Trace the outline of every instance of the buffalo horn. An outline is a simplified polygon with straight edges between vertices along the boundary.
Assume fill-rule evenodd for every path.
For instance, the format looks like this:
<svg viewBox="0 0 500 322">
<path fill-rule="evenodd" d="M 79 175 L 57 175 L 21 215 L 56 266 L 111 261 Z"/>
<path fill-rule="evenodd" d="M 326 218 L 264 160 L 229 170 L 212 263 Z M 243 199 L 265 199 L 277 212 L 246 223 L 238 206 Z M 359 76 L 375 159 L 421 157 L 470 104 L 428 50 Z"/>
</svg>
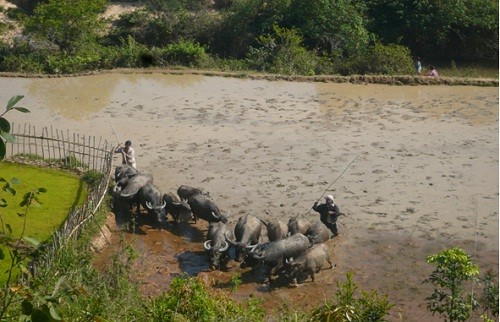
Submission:
<svg viewBox="0 0 500 322">
<path fill-rule="evenodd" d="M 224 236 L 227 242 L 229 242 L 231 245 L 236 246 L 237 244 L 233 241 L 228 238 L 225 232 L 224 231 Z"/>
<path fill-rule="evenodd" d="M 166 204 L 166 201 L 164 200 L 161 207 L 162 209 L 165 208 Z"/>
<path fill-rule="evenodd" d="M 226 251 L 229 247 L 229 243 L 227 242 L 221 241 L 226 245 L 224 246 L 218 251 L 222 252 Z"/>
<path fill-rule="evenodd" d="M 145 203 L 148 208 L 152 210 L 153 209 L 152 204 L 148 201 L 145 202 Z"/>
<path fill-rule="evenodd" d="M 210 242 L 211 244 L 211 240 L 207 240 L 204 244 L 204 249 L 208 251 L 211 249 Z"/>
</svg>

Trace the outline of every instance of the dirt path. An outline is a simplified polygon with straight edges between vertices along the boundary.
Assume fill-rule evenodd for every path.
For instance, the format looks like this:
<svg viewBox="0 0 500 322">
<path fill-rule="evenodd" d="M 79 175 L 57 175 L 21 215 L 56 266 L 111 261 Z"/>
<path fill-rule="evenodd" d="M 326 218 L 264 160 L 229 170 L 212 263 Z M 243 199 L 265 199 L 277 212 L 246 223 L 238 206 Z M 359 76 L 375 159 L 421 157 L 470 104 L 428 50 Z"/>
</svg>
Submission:
<svg viewBox="0 0 500 322">
<path fill-rule="evenodd" d="M 17 123 L 29 122 L 38 126 L 52 125 L 85 134 L 91 133 L 115 141 L 109 122 L 113 125 L 122 140 L 131 139 L 136 150 L 139 170 L 152 173 L 156 184 L 163 192 L 174 191 L 183 183 L 208 190 L 224 212 L 231 211 L 230 224 L 234 225 L 240 215 L 250 212 L 266 220 L 288 218 L 299 215 L 315 220 L 319 217 L 308 210 L 353 159 L 357 159 L 327 193 L 334 195 L 345 217 L 340 218 L 340 236 L 328 242 L 337 267 L 320 273 L 315 283 L 305 283 L 298 288 L 279 287 L 270 290 L 236 267 L 226 272 L 205 272 L 208 266 L 202 247 L 206 225 L 201 222 L 196 226 L 166 226 L 164 230 L 151 229 L 145 224 L 137 234 L 125 234 L 125 239 L 135 245 L 141 255 L 137 263 L 137 279 L 146 294 L 153 296 L 165 290 L 172 278 L 184 271 L 204 278 L 209 286 L 229 290 L 228 282 L 235 273 L 242 273 L 244 283 L 231 296 L 244 299 L 251 294 L 264 299 L 268 310 L 273 311 L 285 303 L 295 308 L 309 309 L 334 295 L 336 282 L 345 278 L 345 273 L 352 270 L 361 289 L 376 289 L 381 293 L 388 293 L 390 302 L 398 305 L 390 319 L 408 321 L 435 320 L 426 311 L 424 298 L 430 294 L 431 288 L 421 282 L 433 269 L 425 261 L 426 256 L 451 246 L 461 246 L 478 261 L 482 273 L 489 269 L 498 272 L 498 88 L 467 86 L 392 86 L 373 84 L 275 81 L 154 73 L 112 73 L 68 78 L 33 79 L 0 77 L 0 97 L 24 94 L 23 106 L 33 107 L 30 115 L 10 114 L 9 119 Z"/>
</svg>

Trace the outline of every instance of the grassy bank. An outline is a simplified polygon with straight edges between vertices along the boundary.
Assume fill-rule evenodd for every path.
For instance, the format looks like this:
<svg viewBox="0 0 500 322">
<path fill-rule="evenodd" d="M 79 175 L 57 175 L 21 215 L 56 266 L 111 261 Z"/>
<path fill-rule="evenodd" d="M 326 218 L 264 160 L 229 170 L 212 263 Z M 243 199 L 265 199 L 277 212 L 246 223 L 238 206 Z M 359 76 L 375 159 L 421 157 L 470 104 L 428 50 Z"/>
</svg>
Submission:
<svg viewBox="0 0 500 322">
<path fill-rule="evenodd" d="M 461 77 L 458 71 L 454 72 L 456 76 L 450 77 L 444 76 L 434 77 L 411 75 L 399 75 L 395 76 L 379 75 L 353 75 L 349 76 L 329 75 L 305 76 L 296 76 L 258 73 L 253 71 L 245 71 L 233 72 L 213 70 L 178 68 L 116 68 L 118 69 L 96 71 L 64 75 L 31 74 L 19 73 L 0 73 L 0 77 L 46 78 L 63 77 L 71 77 L 101 74 L 119 73 L 126 74 L 150 74 L 154 73 L 179 75 L 186 74 L 221 77 L 240 78 L 256 79 L 260 80 L 277 81 L 312 82 L 348 83 L 363 84 L 411 85 L 409 86 L 428 85 L 472 86 L 480 86 L 499 87 L 499 82 L 498 78 Z M 470 71 L 466 74 L 470 75 Z M 489 75 L 493 75 L 491 71 Z"/>
</svg>

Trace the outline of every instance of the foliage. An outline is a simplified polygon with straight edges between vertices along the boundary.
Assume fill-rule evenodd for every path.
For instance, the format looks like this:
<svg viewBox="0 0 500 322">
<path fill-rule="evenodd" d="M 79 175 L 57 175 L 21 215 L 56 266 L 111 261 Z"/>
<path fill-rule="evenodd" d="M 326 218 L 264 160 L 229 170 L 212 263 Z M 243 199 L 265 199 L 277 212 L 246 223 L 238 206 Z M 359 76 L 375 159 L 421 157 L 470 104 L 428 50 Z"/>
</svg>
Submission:
<svg viewBox="0 0 500 322">
<path fill-rule="evenodd" d="M 483 316 L 487 316 L 488 311 L 493 317 L 498 318 L 499 312 L 499 294 L 498 281 L 496 284 L 494 280 L 495 278 L 494 272 L 488 271 L 485 276 L 480 279 L 480 283 L 484 285 L 483 291 L 479 299 L 479 303 L 483 310 Z"/>
<path fill-rule="evenodd" d="M 242 284 L 241 274 L 240 273 L 236 273 L 231 276 L 231 289 L 232 291 L 236 291 L 238 287 Z"/>
<path fill-rule="evenodd" d="M 421 1 L 405 0 L 371 0 L 367 2 L 369 22 L 369 29 L 376 33 L 383 43 L 398 43 L 409 47 L 416 56 L 437 58 L 442 56 L 459 58 L 498 57 L 498 1 L 490 0 L 448 0 L 444 1 L 426 0 Z"/>
<path fill-rule="evenodd" d="M 45 188 L 37 188 L 29 191 L 24 194 L 18 206 L 24 209 L 16 214 L 23 219 L 22 228 L 18 237 L 13 237 L 13 230 L 10 224 L 6 220 L 3 213 L 0 213 L 0 247 L 0 261 L 5 261 L 5 255 L 2 249 L 7 249 L 10 259 L 6 273 L 6 278 L 0 291 L 0 320 L 9 318 L 9 310 L 18 303 L 21 302 L 22 312 L 22 316 L 28 317 L 32 320 L 40 320 L 49 321 L 60 320 L 55 304 L 51 297 L 43 296 L 33 291 L 28 287 L 18 282 L 17 272 L 22 272 L 28 276 L 30 273 L 25 262 L 38 247 L 40 243 L 35 239 L 26 235 L 28 213 L 33 205 L 40 204 L 39 194 L 47 192 Z M 12 186 L 19 181 L 15 178 L 7 182 L 4 178 L 0 178 L 0 183 L 4 184 L 1 190 L 15 196 L 17 191 Z M 5 209 L 8 205 L 6 199 L 1 199 L 1 207 Z"/>
<path fill-rule="evenodd" d="M 255 69 L 266 72 L 290 75 L 314 75 L 314 70 L 317 60 L 314 54 L 308 52 L 302 45 L 302 38 L 297 30 L 281 28 L 276 25 L 273 28 L 273 33 L 258 37 L 257 41 L 259 48 L 250 48 L 248 58 L 249 64 Z"/>
<path fill-rule="evenodd" d="M 472 261 L 469 255 L 463 250 L 455 246 L 454 248 L 446 249 L 439 253 L 427 257 L 427 262 L 436 265 L 436 269 L 431 274 L 424 282 L 434 284 L 434 292 L 427 298 L 428 304 L 427 308 L 434 314 L 438 313 L 443 317 L 450 321 L 464 321 L 468 319 L 472 310 L 474 298 L 472 294 L 467 298 L 465 297 L 464 284 L 469 281 L 473 281 L 479 273 L 479 268 Z"/>
<path fill-rule="evenodd" d="M 394 44 L 384 45 L 378 42 L 371 46 L 367 49 L 365 54 L 357 57 L 349 62 L 337 66 L 338 70 L 344 75 L 353 74 L 392 75 L 403 75 L 414 74 L 415 70 L 412 59 L 410 55 L 410 51 L 406 47 Z"/>
<path fill-rule="evenodd" d="M 85 1 L 73 0 L 50 0 L 36 6 L 33 15 L 28 17 L 25 23 L 24 33 L 30 39 L 42 44 L 52 45 L 56 47 L 57 51 L 63 54 L 75 54 L 89 45 L 93 45 L 98 37 L 98 32 L 102 27 L 102 23 L 99 18 L 98 14 L 104 10 L 106 2 L 105 0 L 89 0 Z"/>
<path fill-rule="evenodd" d="M 17 95 L 12 97 L 9 101 L 6 106 L 6 110 L 0 114 L 0 160 L 3 160 L 6 154 L 6 147 L 5 142 L 9 142 L 14 143 L 15 141 L 15 136 L 10 133 L 11 127 L 10 122 L 6 119 L 3 116 L 7 113 L 12 110 L 16 110 L 23 113 L 27 113 L 30 111 L 24 107 L 16 106 L 16 104 L 25 96 L 21 95 Z"/>
<path fill-rule="evenodd" d="M 104 174 L 96 170 L 87 170 L 82 177 L 82 180 L 86 182 L 91 188 L 94 188 L 98 186 L 104 176 Z"/>
<path fill-rule="evenodd" d="M 170 284 L 170 290 L 165 294 L 155 299 L 152 304 L 152 317 L 153 321 L 224 321 L 231 320 L 254 321 L 263 321 L 264 317 L 264 313 L 257 300 L 251 298 L 248 302 L 246 306 L 236 303 L 222 294 L 212 294 L 207 291 L 202 283 L 198 279 L 185 277 L 175 277 Z"/>
<path fill-rule="evenodd" d="M 372 290 L 371 292 L 361 291 L 361 297 L 354 297 L 358 287 L 352 280 L 352 272 L 346 273 L 346 280 L 343 284 L 337 282 L 338 289 L 335 294 L 334 302 L 327 302 L 323 305 L 312 310 L 310 317 L 311 321 L 356 321 L 360 322 L 369 321 L 384 321 L 390 310 L 394 305 L 389 303 L 386 295 L 380 298 L 376 290 Z"/>
<path fill-rule="evenodd" d="M 315 48 L 321 52 L 325 52 L 339 59 L 355 56 L 369 43 L 369 31 L 365 28 L 364 9 L 362 2 L 358 2 L 349 0 L 292 0 L 290 7 L 290 12 L 285 19 L 285 24 L 299 29 L 306 40 L 305 43 L 310 48 Z"/>
<path fill-rule="evenodd" d="M 194 43 L 190 41 L 180 41 L 180 42 L 167 45 L 167 46 L 158 50 L 158 59 L 160 65 L 179 65 L 191 67 L 199 67 L 206 66 L 210 60 L 210 56 L 206 53 L 205 48 L 197 43 Z"/>
</svg>

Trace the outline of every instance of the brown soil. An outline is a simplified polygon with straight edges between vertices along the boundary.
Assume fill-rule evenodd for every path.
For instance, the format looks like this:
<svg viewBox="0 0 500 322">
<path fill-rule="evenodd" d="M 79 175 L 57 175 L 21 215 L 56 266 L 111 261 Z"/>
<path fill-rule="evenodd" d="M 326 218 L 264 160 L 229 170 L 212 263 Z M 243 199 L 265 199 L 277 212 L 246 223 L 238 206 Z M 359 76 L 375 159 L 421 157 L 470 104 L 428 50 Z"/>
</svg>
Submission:
<svg viewBox="0 0 500 322">
<path fill-rule="evenodd" d="M 209 191 L 222 210 L 231 212 L 229 224 L 234 225 L 238 217 L 249 212 L 265 220 L 284 219 L 299 215 L 316 221 L 319 217 L 309 209 L 324 193 L 334 194 L 344 216 L 339 219 L 340 236 L 327 242 L 336 268 L 320 271 L 315 282 L 308 280 L 295 289 L 281 283 L 272 288 L 262 284 L 255 274 L 235 266 L 226 271 L 210 271 L 202 246 L 207 227 L 206 223 L 153 226 L 142 217 L 134 232 L 124 228 L 128 218 L 119 212 L 111 215 L 108 225 L 113 234 L 106 238 L 111 242 L 96 259 L 96 266 L 105 265 L 111 255 L 126 242 L 138 249 L 139 257 L 134 265 L 135 279 L 146 296 L 155 296 L 166 290 L 172 278 L 184 273 L 202 278 L 209 287 L 227 292 L 234 299 L 244 299 L 252 295 L 263 299 L 271 320 L 275 319 L 284 304 L 296 309 L 307 310 L 333 297 L 337 282 L 343 281 L 347 272 L 352 271 L 354 280 L 362 290 L 376 289 L 396 305 L 388 319 L 408 321 L 439 320 L 427 313 L 425 299 L 433 289 L 422 282 L 434 268 L 425 262 L 426 256 L 452 246 L 461 247 L 474 257 L 484 274 L 489 268 L 498 274 L 498 88 L 474 86 L 392 86 L 377 84 L 290 81 L 183 74 L 148 70 L 61 78 L 0 77 L 0 97 L 24 94 L 22 105 L 31 108 L 31 114 L 9 113 L 8 119 L 17 124 L 30 123 L 38 127 L 51 125 L 63 130 L 99 136 L 115 142 L 110 122 L 121 140 L 131 139 L 136 150 L 139 170 L 153 174 L 155 183 L 162 192 L 173 192 L 182 184 L 199 187 Z M 237 272 L 241 274 L 244 283 L 232 293 L 229 281 Z"/>
</svg>

